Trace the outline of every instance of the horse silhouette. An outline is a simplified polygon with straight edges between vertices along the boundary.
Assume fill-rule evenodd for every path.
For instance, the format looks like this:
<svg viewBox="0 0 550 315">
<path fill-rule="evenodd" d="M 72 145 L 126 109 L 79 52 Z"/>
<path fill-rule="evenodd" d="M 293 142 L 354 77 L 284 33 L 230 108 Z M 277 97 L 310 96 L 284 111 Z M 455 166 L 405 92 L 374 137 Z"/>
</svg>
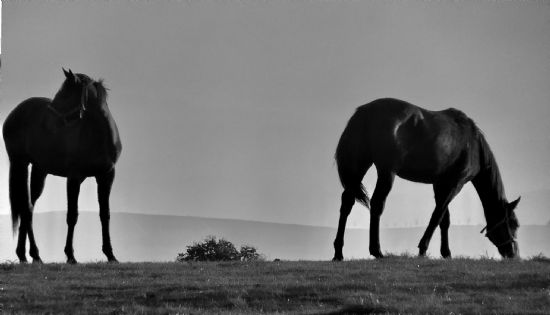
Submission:
<svg viewBox="0 0 550 315">
<path fill-rule="evenodd" d="M 482 132 L 470 118 L 460 111 L 452 108 L 441 111 L 430 111 L 397 99 L 386 98 L 377 100 L 359 107 L 350 119 L 339 140 L 335 156 L 339 177 L 344 190 L 341 197 L 340 215 L 337 233 L 334 243 L 335 253 L 333 260 L 343 260 L 344 234 L 347 218 L 356 200 L 370 209 L 369 253 L 377 258 L 383 257 L 379 240 L 379 224 L 387 196 L 391 189 L 396 175 L 410 181 L 433 184 L 436 205 L 428 225 L 418 245 L 420 257 L 425 255 L 434 232 L 439 224 L 441 232 L 441 255 L 445 258 L 451 257 L 448 241 L 448 231 L 450 223 L 448 205 L 466 183 L 472 182 L 481 200 L 487 224 L 486 235 L 503 257 L 514 257 L 518 255 L 518 247 L 515 238 L 519 224 L 514 211 L 520 198 L 510 203 L 507 201 L 500 173 L 494 156 Z M 363 177 L 374 163 L 378 176 L 372 199 L 369 198 L 362 184 Z"/>
<path fill-rule="evenodd" d="M 107 105 L 107 91 L 101 80 L 95 81 L 86 75 L 64 70 L 65 80 L 53 99 L 36 97 L 27 99 L 18 105 L 7 117 L 3 126 L 3 136 L 10 163 L 9 180 L 9 194 L 14 235 L 19 224 L 18 242 L 16 252 L 20 262 L 26 262 L 26 239 L 28 235 L 30 246 L 30 255 L 34 262 L 41 262 L 32 227 L 33 209 L 43 190 L 46 177 L 50 174 L 67 178 L 67 189 L 68 207 L 67 218 L 68 230 L 65 249 L 68 263 L 76 263 L 73 251 L 73 235 L 78 216 L 78 198 L 81 184 L 86 177 L 96 177 L 103 241 L 102 249 L 109 262 L 117 262 L 112 249 L 109 231 L 110 210 L 109 198 L 115 175 L 115 166 L 122 149 L 117 127 Z M 28 181 L 28 164 L 32 165 L 30 179 L 30 192 Z"/>
</svg>

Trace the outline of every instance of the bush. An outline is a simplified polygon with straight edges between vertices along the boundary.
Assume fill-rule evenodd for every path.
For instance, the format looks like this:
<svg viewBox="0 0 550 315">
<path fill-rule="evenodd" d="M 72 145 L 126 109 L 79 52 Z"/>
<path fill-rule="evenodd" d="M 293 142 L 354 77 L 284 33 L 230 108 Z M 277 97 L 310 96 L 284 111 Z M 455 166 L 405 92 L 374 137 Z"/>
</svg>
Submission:
<svg viewBox="0 0 550 315">
<path fill-rule="evenodd" d="M 180 262 L 189 261 L 249 261 L 260 260 L 261 256 L 254 247 L 246 245 L 241 247 L 239 252 L 232 243 L 222 238 L 217 241 L 215 236 L 210 236 L 200 243 L 195 243 L 191 246 L 187 246 L 187 249 L 185 253 L 179 253 L 176 260 Z"/>
<path fill-rule="evenodd" d="M 240 247 L 240 260 L 243 261 L 249 261 L 260 260 L 262 259 L 261 255 L 257 252 L 256 248 L 255 248 L 251 246 L 245 245 Z"/>
</svg>

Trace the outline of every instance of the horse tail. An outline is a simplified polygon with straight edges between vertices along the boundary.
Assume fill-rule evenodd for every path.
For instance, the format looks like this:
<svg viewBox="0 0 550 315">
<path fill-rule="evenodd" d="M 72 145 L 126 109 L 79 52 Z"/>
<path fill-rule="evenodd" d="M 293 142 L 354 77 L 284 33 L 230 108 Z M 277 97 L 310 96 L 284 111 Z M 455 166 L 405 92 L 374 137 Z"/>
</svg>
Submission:
<svg viewBox="0 0 550 315">
<path fill-rule="evenodd" d="M 29 98 L 18 105 L 9 113 L 4 122 L 2 128 L 2 133 L 5 146 L 9 161 L 9 197 L 11 208 L 11 213 L 13 233 L 15 235 L 20 224 L 26 223 L 32 212 L 32 207 L 30 198 L 29 177 L 29 168 L 30 160 L 26 152 L 27 147 L 26 134 L 27 126 L 31 125 L 28 118 L 31 118 L 40 110 L 44 108 L 43 104 L 49 104 L 50 100 L 45 98 Z"/>
<path fill-rule="evenodd" d="M 11 213 L 13 234 L 16 235 L 21 217 L 27 214 L 31 209 L 29 197 L 28 176 L 28 166 L 26 165 L 12 162 L 10 163 L 9 182 L 9 196 L 11 207 Z"/>
<path fill-rule="evenodd" d="M 373 162 L 368 151 L 367 144 L 365 140 L 364 123 L 364 117 L 360 117 L 359 112 L 356 112 L 349 121 L 340 139 L 336 150 L 335 157 L 340 181 L 345 191 L 353 193 L 355 199 L 370 210 L 370 199 L 366 190 L 362 182 L 363 178 Z"/>
</svg>

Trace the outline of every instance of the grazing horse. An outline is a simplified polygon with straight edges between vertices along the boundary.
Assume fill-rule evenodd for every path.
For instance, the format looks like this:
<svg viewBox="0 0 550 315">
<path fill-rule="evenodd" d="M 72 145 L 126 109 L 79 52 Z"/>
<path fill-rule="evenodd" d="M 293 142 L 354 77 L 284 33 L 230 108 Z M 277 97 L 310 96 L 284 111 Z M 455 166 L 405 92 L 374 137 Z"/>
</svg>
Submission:
<svg viewBox="0 0 550 315">
<path fill-rule="evenodd" d="M 347 218 L 356 200 L 370 209 L 369 253 L 378 259 L 383 257 L 379 242 L 379 224 L 387 196 L 391 189 L 396 175 L 410 181 L 433 184 L 436 205 L 427 228 L 418 245 L 420 256 L 425 256 L 429 243 L 438 224 L 441 231 L 441 255 L 445 258 L 451 257 L 448 241 L 448 231 L 450 223 L 448 205 L 466 183 L 472 182 L 481 200 L 487 224 L 486 236 L 496 246 L 503 257 L 514 257 L 518 255 L 518 248 L 515 239 L 519 224 L 514 211 L 520 198 L 510 203 L 507 201 L 500 173 L 494 156 L 482 132 L 470 118 L 460 111 L 452 108 L 441 111 L 430 111 L 397 99 L 386 98 L 377 100 L 359 107 L 349 121 L 340 138 L 335 155 L 340 180 L 344 190 L 342 194 L 339 223 L 336 237 L 334 242 L 335 254 L 333 260 L 343 260 L 344 232 Z M 374 163 L 378 176 L 372 199 L 369 198 L 362 184 L 363 177 Z"/>
<path fill-rule="evenodd" d="M 26 262 L 26 239 L 28 235 L 30 246 L 30 255 L 35 263 L 41 262 L 32 227 L 33 208 L 44 187 L 46 176 L 50 174 L 67 178 L 67 187 L 68 207 L 67 218 L 68 230 L 65 249 L 68 263 L 76 263 L 73 251 L 73 235 L 78 216 L 78 197 L 81 184 L 86 177 L 96 177 L 103 242 L 102 250 L 109 262 L 117 262 L 112 250 L 109 229 L 110 210 L 109 198 L 115 175 L 115 165 L 121 153 L 121 144 L 117 127 L 106 104 L 107 92 L 101 80 L 95 81 L 84 74 L 75 74 L 70 70 L 63 69 L 65 80 L 53 100 L 46 98 L 29 98 L 18 105 L 7 117 L 3 126 L 3 136 L 10 163 L 9 180 L 9 193 L 14 234 L 19 224 L 19 233 L 16 253 L 21 263 Z M 28 182 L 28 164 L 32 165 L 30 179 L 30 192 Z"/>
</svg>

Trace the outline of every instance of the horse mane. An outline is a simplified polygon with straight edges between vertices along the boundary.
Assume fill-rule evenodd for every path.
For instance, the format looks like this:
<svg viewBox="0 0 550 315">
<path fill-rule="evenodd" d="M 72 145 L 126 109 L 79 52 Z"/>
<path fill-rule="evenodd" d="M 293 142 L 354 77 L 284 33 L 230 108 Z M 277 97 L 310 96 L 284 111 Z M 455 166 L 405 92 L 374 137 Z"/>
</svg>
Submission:
<svg viewBox="0 0 550 315">
<path fill-rule="evenodd" d="M 480 174 L 487 176 L 489 185 L 494 188 L 498 196 L 501 200 L 505 199 L 505 195 L 504 188 L 500 172 L 494 155 L 490 147 L 482 130 L 477 125 L 474 120 L 469 117 L 463 112 L 454 108 L 450 108 L 445 111 L 451 114 L 457 123 L 464 126 L 469 126 L 473 129 L 475 138 L 479 144 L 480 156 Z"/>
<path fill-rule="evenodd" d="M 106 91 L 110 90 L 104 85 L 104 80 L 100 78 L 101 79 L 99 79 L 93 83 L 95 88 L 96 88 L 97 94 L 97 98 L 100 104 L 102 103 L 106 103 L 108 92 Z"/>
<path fill-rule="evenodd" d="M 479 144 L 480 154 L 480 168 L 482 173 L 487 174 L 490 180 L 491 187 L 495 187 L 499 196 L 504 196 L 504 190 L 502 180 L 496 160 L 483 132 L 477 125 L 474 120 L 469 117 L 463 112 L 455 108 L 450 108 L 446 110 L 453 118 L 457 123 L 463 126 L 469 126 L 473 129 L 475 138 Z"/>
<path fill-rule="evenodd" d="M 476 125 L 476 134 L 479 145 L 480 151 L 480 173 L 488 177 L 489 182 L 491 186 L 495 189 L 499 199 L 504 200 L 505 198 L 505 194 L 504 187 L 499 169 L 494 155 L 487 141 L 483 132 Z"/>
<path fill-rule="evenodd" d="M 98 104 L 100 104 L 105 103 L 108 95 L 107 90 L 108 92 L 108 88 L 106 88 L 104 84 L 104 79 L 101 78 L 97 80 L 94 80 L 87 75 L 82 73 L 75 74 L 79 79 L 80 80 L 86 84 L 93 84 L 96 90 Z"/>
</svg>

